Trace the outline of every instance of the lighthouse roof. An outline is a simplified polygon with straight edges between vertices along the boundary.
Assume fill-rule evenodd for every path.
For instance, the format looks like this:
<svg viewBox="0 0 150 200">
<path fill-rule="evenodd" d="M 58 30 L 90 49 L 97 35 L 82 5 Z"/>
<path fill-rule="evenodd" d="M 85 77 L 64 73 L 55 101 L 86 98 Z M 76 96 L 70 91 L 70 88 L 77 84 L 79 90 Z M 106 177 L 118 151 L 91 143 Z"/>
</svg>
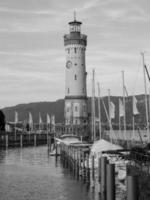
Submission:
<svg viewBox="0 0 150 200">
<path fill-rule="evenodd" d="M 70 25 L 81 25 L 83 23 L 75 20 L 68 23 Z"/>
</svg>

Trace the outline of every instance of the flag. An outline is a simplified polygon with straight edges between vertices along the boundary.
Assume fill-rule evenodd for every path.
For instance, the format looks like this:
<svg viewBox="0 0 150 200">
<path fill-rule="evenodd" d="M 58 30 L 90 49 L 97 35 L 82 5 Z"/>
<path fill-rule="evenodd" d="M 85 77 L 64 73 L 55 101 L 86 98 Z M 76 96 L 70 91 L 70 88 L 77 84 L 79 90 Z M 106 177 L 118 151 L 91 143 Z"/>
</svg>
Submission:
<svg viewBox="0 0 150 200">
<path fill-rule="evenodd" d="M 135 96 L 133 96 L 133 115 L 138 115 L 139 113 L 138 109 L 137 108 L 137 100 Z"/>
<path fill-rule="evenodd" d="M 29 124 L 32 125 L 33 124 L 33 120 L 31 112 L 29 112 Z"/>
<path fill-rule="evenodd" d="M 52 127 L 51 125 L 51 131 L 54 132 L 55 132 L 55 115 L 51 115 L 51 123 Z"/>
<path fill-rule="evenodd" d="M 29 112 L 29 128 L 31 132 L 33 129 L 33 120 L 31 112 Z"/>
<path fill-rule="evenodd" d="M 115 118 L 115 106 L 113 102 L 110 102 L 110 111 L 109 116 L 110 114 L 110 119 Z"/>
<path fill-rule="evenodd" d="M 51 124 L 54 125 L 55 125 L 55 115 L 51 115 Z"/>
<path fill-rule="evenodd" d="M 39 114 L 39 124 L 42 124 L 43 123 L 40 112 Z"/>
<path fill-rule="evenodd" d="M 124 108 L 122 100 L 119 98 L 119 117 L 125 116 L 124 115 Z"/>
<path fill-rule="evenodd" d="M 47 114 L 47 124 L 50 124 L 50 117 L 48 113 Z"/>
<path fill-rule="evenodd" d="M 18 123 L 18 112 L 15 111 L 15 123 Z"/>
</svg>

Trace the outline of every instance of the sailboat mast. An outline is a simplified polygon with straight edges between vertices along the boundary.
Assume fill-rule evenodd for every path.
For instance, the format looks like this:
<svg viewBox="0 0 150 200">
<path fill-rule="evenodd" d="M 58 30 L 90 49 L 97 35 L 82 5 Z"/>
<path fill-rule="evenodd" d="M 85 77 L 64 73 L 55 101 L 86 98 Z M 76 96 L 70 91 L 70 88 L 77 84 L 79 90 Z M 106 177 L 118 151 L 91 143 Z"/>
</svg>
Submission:
<svg viewBox="0 0 150 200">
<path fill-rule="evenodd" d="M 92 77 L 92 138 L 94 142 L 95 140 L 96 133 L 95 126 L 95 71 L 93 68 Z"/>
<path fill-rule="evenodd" d="M 126 141 L 126 114 L 125 109 L 126 111 L 125 107 L 126 109 L 125 104 L 125 89 L 124 76 L 124 71 L 122 71 L 122 76 L 123 90 L 123 117 L 124 121 L 123 119 L 124 125 L 124 138 Z"/>
<path fill-rule="evenodd" d="M 132 139 L 136 140 L 135 139 L 135 121 L 134 110 L 132 114 L 133 115 L 132 118 L 132 126 L 133 130 Z M 134 103 L 134 95 L 132 98 L 132 107 Z"/>
<path fill-rule="evenodd" d="M 100 99 L 100 87 L 98 82 L 98 112 L 99 116 L 98 114 L 99 118 L 99 138 L 101 139 L 102 138 L 101 127 L 101 112 Z"/>
<path fill-rule="evenodd" d="M 148 141 L 150 142 L 149 127 L 148 116 L 148 112 L 147 97 L 147 88 L 146 81 L 145 66 L 145 62 L 144 53 L 141 53 L 143 62 L 143 69 L 144 83 L 145 97 L 145 103 L 146 115 L 146 119 L 147 131 Z"/>
<path fill-rule="evenodd" d="M 118 100 L 118 106 L 119 104 L 118 109 L 119 107 L 118 112 L 118 117 L 119 129 L 119 134 L 121 134 L 121 125 L 120 112 L 120 97 Z"/>
</svg>

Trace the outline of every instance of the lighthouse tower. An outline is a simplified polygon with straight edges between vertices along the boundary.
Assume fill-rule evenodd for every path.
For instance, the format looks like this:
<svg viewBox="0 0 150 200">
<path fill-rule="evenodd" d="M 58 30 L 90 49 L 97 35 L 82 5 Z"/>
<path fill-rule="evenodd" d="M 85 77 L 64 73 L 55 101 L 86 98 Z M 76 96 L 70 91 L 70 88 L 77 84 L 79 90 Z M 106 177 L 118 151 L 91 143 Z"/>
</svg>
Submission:
<svg viewBox="0 0 150 200">
<path fill-rule="evenodd" d="M 87 113 L 87 98 L 86 81 L 86 77 L 87 73 L 86 71 L 85 54 L 87 42 L 87 36 L 83 34 L 81 34 L 81 26 L 82 22 L 76 21 L 76 17 L 74 15 L 74 21 L 69 22 L 69 26 L 70 30 L 69 34 L 64 35 L 64 43 L 66 55 L 66 59 L 65 78 L 65 125 L 67 125 L 71 127 L 86 127 L 87 123 L 88 114 Z"/>
</svg>

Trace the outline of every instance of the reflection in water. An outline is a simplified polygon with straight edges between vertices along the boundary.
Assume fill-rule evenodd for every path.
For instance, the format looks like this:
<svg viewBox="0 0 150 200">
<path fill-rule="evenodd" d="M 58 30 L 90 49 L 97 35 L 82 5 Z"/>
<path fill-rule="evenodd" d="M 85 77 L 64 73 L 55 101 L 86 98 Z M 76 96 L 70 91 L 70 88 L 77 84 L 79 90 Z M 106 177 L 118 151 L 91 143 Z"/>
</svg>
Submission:
<svg viewBox="0 0 150 200">
<path fill-rule="evenodd" d="M 79 200 L 97 200 L 94 194 L 90 191 L 88 187 L 80 181 L 75 180 L 69 172 L 68 170 L 62 168 L 59 161 L 59 158 L 55 159 L 55 157 L 49 157 L 47 153 L 47 147 L 28 147 L 30 148 L 2 150 L 0 152 L 0 200 Z"/>
</svg>

